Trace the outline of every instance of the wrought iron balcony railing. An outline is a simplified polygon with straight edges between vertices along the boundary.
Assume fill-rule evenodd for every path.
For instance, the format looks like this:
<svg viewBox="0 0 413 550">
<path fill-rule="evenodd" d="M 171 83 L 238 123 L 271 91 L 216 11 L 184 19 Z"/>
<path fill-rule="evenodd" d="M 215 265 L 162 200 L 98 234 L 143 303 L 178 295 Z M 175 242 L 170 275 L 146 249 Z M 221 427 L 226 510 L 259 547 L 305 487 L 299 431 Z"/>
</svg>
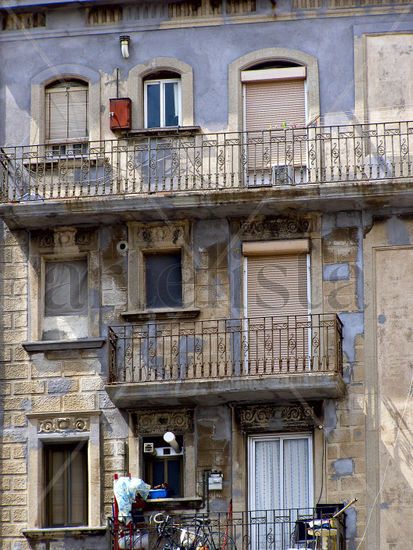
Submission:
<svg viewBox="0 0 413 550">
<path fill-rule="evenodd" d="M 196 321 L 152 322 L 109 327 L 109 384 L 226 379 L 243 379 L 253 377 L 272 377 L 282 375 L 321 373 L 342 373 L 342 323 L 335 314 L 313 314 L 306 315 Z"/>
<path fill-rule="evenodd" d="M 319 548 L 334 548 L 338 550 L 345 550 L 345 520 L 343 514 L 332 520 L 332 515 L 340 509 L 340 505 L 321 505 L 316 508 L 299 508 L 230 512 L 214 512 L 207 514 L 198 513 L 192 516 L 174 513 L 171 517 L 159 513 L 157 517 L 164 518 L 164 523 L 146 523 L 143 516 L 138 524 L 131 522 L 126 525 L 114 518 L 109 518 L 109 529 L 111 537 L 111 549 L 146 550 L 158 548 L 208 548 L 212 550 L 287 550 L 291 549 L 312 550 Z"/>
<path fill-rule="evenodd" d="M 0 202 L 43 201 L 75 198 L 178 193 L 195 193 L 256 188 L 350 182 L 413 177 L 413 122 L 385 123 L 263 130 L 251 132 L 180 135 L 165 137 L 132 137 L 116 140 L 71 144 L 8 147 L 0 149 Z"/>
</svg>

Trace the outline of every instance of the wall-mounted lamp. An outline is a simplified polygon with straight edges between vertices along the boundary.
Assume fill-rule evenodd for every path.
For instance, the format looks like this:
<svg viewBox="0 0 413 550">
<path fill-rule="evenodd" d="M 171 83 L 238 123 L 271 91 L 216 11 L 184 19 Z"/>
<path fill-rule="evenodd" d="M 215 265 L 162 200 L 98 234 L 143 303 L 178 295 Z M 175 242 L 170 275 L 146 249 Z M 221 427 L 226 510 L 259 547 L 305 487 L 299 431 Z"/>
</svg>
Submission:
<svg viewBox="0 0 413 550">
<path fill-rule="evenodd" d="M 120 40 L 121 54 L 124 59 L 130 58 L 129 57 L 129 50 L 130 40 L 130 36 L 126 35 L 122 35 L 119 39 Z"/>
<path fill-rule="evenodd" d="M 173 432 L 166 432 L 163 436 L 164 441 L 170 445 L 173 448 L 176 453 L 180 453 L 180 447 Z"/>
</svg>

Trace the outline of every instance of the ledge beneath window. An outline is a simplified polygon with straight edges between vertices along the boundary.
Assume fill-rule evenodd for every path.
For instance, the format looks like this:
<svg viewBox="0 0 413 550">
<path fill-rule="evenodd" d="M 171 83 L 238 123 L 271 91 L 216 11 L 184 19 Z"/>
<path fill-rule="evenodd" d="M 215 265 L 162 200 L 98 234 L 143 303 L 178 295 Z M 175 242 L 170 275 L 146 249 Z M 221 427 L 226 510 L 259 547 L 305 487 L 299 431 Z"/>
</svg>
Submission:
<svg viewBox="0 0 413 550">
<path fill-rule="evenodd" d="M 169 127 L 149 128 L 136 130 L 132 130 L 126 133 L 128 137 L 160 137 L 165 136 L 165 137 L 177 135 L 190 135 L 202 132 L 200 126 L 177 126 L 175 127 Z"/>
<path fill-rule="evenodd" d="M 182 497 L 180 498 L 172 498 L 150 499 L 146 501 L 145 510 L 169 510 L 192 509 L 199 508 L 203 505 L 203 501 L 202 497 Z"/>
<path fill-rule="evenodd" d="M 59 528 L 49 528 L 27 529 L 23 530 L 22 533 L 27 539 L 34 540 L 43 540 L 41 541 L 57 540 L 69 537 L 76 538 L 85 538 L 91 536 L 106 536 L 107 527 L 61 527 Z"/>
<path fill-rule="evenodd" d="M 177 319 L 193 319 L 199 316 L 200 312 L 200 308 L 184 308 L 180 309 L 168 308 L 161 308 L 157 309 L 147 309 L 143 310 L 127 311 L 120 315 L 127 321 L 143 321 Z"/>
<path fill-rule="evenodd" d="M 27 342 L 23 342 L 22 345 L 26 352 L 33 353 L 40 353 L 50 351 L 58 351 L 101 348 L 107 340 L 104 338 L 100 337 L 98 338 L 89 338 L 70 340 L 51 340 Z"/>
</svg>

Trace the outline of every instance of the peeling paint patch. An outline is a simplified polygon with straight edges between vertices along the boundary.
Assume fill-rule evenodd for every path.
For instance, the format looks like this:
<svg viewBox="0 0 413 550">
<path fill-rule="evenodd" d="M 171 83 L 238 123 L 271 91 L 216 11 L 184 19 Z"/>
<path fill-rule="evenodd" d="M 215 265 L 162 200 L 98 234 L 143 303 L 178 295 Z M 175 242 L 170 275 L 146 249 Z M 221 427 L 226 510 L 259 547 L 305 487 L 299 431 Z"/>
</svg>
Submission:
<svg viewBox="0 0 413 550">
<path fill-rule="evenodd" d="M 343 324 L 343 351 L 347 357 L 348 361 L 352 364 L 355 360 L 355 340 L 358 335 L 362 335 L 364 332 L 364 314 L 361 312 L 347 313 L 349 312 L 343 312 L 338 315 Z"/>
<path fill-rule="evenodd" d="M 337 426 L 337 406 L 335 400 L 326 400 L 324 406 L 324 431 L 327 438 L 330 434 Z"/>
<path fill-rule="evenodd" d="M 360 218 L 360 214 L 361 213 L 352 211 L 350 212 L 339 212 L 337 215 L 337 227 L 355 227 L 359 226 L 361 221 Z"/>
<path fill-rule="evenodd" d="M 387 221 L 385 227 L 388 241 L 390 245 L 405 245 L 410 244 L 410 236 L 405 224 L 405 223 L 398 218 L 394 216 Z"/>
<path fill-rule="evenodd" d="M 64 394 L 68 393 L 73 385 L 73 381 L 69 379 L 65 378 L 57 378 L 48 381 L 48 394 Z"/>
<path fill-rule="evenodd" d="M 349 476 L 353 475 L 354 471 L 354 463 L 352 459 L 348 458 L 342 458 L 344 459 L 339 459 L 335 461 L 332 465 L 334 472 L 332 479 L 337 480 L 343 478 L 341 477 Z"/>
<path fill-rule="evenodd" d="M 355 541 L 357 534 L 357 512 L 355 508 L 351 507 L 345 512 L 346 518 L 346 538 L 348 541 L 348 549 L 355 549 L 357 546 Z"/>
<path fill-rule="evenodd" d="M 337 263 L 335 264 L 328 264 L 323 267 L 323 280 L 332 282 L 336 281 L 345 280 L 350 280 L 350 267 L 348 263 Z"/>
</svg>

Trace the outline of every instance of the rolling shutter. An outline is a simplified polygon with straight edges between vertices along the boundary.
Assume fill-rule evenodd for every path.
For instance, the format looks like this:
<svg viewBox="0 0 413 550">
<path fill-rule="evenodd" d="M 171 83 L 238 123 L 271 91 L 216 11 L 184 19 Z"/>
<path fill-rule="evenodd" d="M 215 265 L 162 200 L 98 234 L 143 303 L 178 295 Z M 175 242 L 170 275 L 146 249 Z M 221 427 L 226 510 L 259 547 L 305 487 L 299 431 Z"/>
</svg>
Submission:
<svg viewBox="0 0 413 550">
<path fill-rule="evenodd" d="M 265 167 L 269 164 L 280 166 L 287 164 L 302 165 L 304 150 L 296 138 L 304 133 L 302 129 L 306 126 L 305 107 L 305 95 L 304 80 L 277 80 L 271 81 L 245 82 L 245 118 L 249 144 L 248 153 L 249 169 L 260 169 Z"/>
<path fill-rule="evenodd" d="M 248 342 L 248 352 L 249 369 L 251 374 L 261 374 L 267 372 L 287 372 L 305 367 L 308 353 L 309 337 L 308 301 L 307 288 L 307 255 L 302 253 L 297 255 L 255 256 L 247 257 L 247 316 L 245 329 Z"/>
<path fill-rule="evenodd" d="M 245 84 L 246 92 L 246 131 L 260 131 L 282 126 L 285 122 L 287 127 L 294 126 L 301 127 L 305 126 L 305 107 L 304 80 L 282 80 L 278 81 L 251 82 Z"/>
<path fill-rule="evenodd" d="M 307 258 L 305 253 L 299 255 L 289 255 L 248 257 L 247 276 L 247 291 L 248 301 L 247 305 L 248 317 L 264 317 L 294 315 L 308 315 L 307 280 Z"/>
</svg>

